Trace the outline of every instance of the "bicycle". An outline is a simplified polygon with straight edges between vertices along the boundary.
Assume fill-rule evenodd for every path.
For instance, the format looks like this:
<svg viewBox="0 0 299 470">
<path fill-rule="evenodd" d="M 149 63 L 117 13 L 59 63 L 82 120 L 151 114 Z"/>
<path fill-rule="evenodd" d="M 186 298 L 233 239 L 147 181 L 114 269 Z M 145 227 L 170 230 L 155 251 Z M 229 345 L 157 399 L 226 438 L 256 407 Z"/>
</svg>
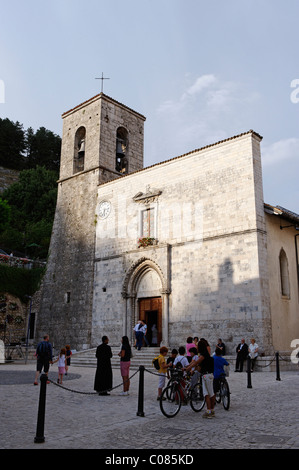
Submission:
<svg viewBox="0 0 299 470">
<path fill-rule="evenodd" d="M 163 391 L 160 400 L 160 408 L 165 417 L 171 418 L 176 416 L 180 410 L 183 402 L 187 403 L 190 402 L 190 405 L 193 411 L 198 412 L 202 410 L 205 404 L 205 398 L 203 395 L 201 379 L 193 386 L 191 386 L 191 381 L 187 377 L 186 387 L 182 386 L 181 382 L 183 378 L 183 372 L 179 370 L 174 370 L 172 373 L 172 377 Z"/>
<path fill-rule="evenodd" d="M 225 410 L 228 410 L 230 406 L 230 392 L 228 383 L 226 379 L 225 375 L 221 375 L 217 381 L 218 385 L 216 385 L 215 389 L 215 398 L 217 403 L 221 403 L 221 400 Z"/>
</svg>

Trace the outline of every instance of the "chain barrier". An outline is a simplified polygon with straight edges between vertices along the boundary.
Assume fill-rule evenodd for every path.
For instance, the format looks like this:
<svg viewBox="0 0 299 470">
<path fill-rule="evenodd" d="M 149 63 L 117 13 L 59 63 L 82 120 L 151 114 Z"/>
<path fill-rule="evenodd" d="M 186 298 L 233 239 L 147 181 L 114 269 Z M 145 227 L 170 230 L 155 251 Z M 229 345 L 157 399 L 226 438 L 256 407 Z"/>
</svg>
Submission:
<svg viewBox="0 0 299 470">
<path fill-rule="evenodd" d="M 269 366 L 276 360 L 276 357 L 275 354 L 272 360 L 271 359 L 269 363 L 265 365 L 261 365 L 256 362 L 255 365 L 255 367 L 260 368 L 265 368 Z"/>
<path fill-rule="evenodd" d="M 86 395 L 99 395 L 99 393 L 102 393 L 109 392 L 122 386 L 126 383 L 130 381 L 139 371 L 138 369 L 136 372 L 125 381 L 116 386 L 111 388 L 111 389 L 104 390 L 100 392 L 84 392 L 71 389 L 64 386 L 48 378 L 48 381 L 56 386 L 69 391 L 75 393 Z"/>
<path fill-rule="evenodd" d="M 292 362 L 290 358 L 287 359 L 282 357 L 278 352 L 279 356 L 279 358 L 283 361 L 288 362 Z"/>
</svg>

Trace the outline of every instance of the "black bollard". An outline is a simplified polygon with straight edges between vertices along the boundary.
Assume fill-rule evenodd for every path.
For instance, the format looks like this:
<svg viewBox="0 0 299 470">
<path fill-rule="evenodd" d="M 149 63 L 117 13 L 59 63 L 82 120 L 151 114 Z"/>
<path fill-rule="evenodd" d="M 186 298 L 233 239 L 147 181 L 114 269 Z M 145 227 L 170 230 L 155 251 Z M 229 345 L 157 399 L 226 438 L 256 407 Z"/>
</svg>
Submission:
<svg viewBox="0 0 299 470">
<path fill-rule="evenodd" d="M 46 374 L 42 374 L 40 378 L 41 383 L 40 390 L 39 404 L 38 411 L 38 416 L 36 432 L 36 436 L 34 440 L 35 443 L 42 443 L 45 441 L 44 432 L 45 411 L 46 397 L 46 390 L 47 382 L 48 378 Z"/>
<path fill-rule="evenodd" d="M 275 353 L 276 359 L 276 380 L 279 381 L 281 380 L 280 375 L 279 357 L 279 353 L 277 352 Z"/>
<path fill-rule="evenodd" d="M 138 407 L 137 416 L 143 417 L 145 416 L 144 411 L 144 370 L 145 370 L 144 366 L 141 365 L 139 368 L 139 383 L 138 402 Z"/>
<path fill-rule="evenodd" d="M 251 379 L 251 360 L 249 356 L 247 358 L 247 388 L 252 388 Z"/>
</svg>

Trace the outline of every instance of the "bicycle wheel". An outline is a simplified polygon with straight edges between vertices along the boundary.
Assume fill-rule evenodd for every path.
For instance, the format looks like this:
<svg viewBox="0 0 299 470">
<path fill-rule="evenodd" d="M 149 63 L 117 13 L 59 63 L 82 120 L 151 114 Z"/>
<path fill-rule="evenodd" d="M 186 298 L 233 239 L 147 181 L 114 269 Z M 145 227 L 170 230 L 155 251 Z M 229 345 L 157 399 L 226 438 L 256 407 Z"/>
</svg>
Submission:
<svg viewBox="0 0 299 470">
<path fill-rule="evenodd" d="M 221 387 L 220 391 L 221 395 L 222 403 L 225 410 L 228 410 L 230 405 L 230 393 L 228 384 L 226 380 L 221 383 Z"/>
<path fill-rule="evenodd" d="M 220 388 L 217 392 L 216 390 L 215 397 L 216 403 L 220 403 L 221 401 L 221 397 Z"/>
<path fill-rule="evenodd" d="M 192 389 L 190 393 L 190 405 L 193 410 L 193 411 L 198 412 L 202 410 L 205 404 L 205 397 L 203 396 L 203 392 L 202 387 L 200 383 L 197 383 Z"/>
<path fill-rule="evenodd" d="M 181 406 L 181 398 L 179 388 L 177 384 L 174 383 L 164 389 L 161 396 L 160 401 L 160 408 L 165 417 L 171 418 L 177 415 L 180 410 Z"/>
</svg>

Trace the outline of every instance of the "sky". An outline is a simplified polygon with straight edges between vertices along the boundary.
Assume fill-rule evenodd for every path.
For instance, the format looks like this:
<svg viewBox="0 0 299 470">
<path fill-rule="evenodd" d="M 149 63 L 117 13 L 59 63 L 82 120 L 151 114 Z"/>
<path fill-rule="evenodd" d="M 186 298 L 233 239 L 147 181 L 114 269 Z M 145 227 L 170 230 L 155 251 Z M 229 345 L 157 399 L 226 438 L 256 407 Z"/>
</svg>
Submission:
<svg viewBox="0 0 299 470">
<path fill-rule="evenodd" d="M 299 62 L 298 57 L 299 29 L 299 0 L 150 0 L 25 0 L 0 1 L 0 117 L 23 123 L 24 129 L 31 127 L 35 130 L 42 126 L 62 136 L 61 114 L 101 92 L 101 81 L 95 79 L 104 73 L 104 93 L 145 116 L 144 162 L 146 167 L 253 129 L 263 137 L 261 146 L 262 156 L 264 201 L 269 204 L 282 206 L 299 214 Z"/>
</svg>

